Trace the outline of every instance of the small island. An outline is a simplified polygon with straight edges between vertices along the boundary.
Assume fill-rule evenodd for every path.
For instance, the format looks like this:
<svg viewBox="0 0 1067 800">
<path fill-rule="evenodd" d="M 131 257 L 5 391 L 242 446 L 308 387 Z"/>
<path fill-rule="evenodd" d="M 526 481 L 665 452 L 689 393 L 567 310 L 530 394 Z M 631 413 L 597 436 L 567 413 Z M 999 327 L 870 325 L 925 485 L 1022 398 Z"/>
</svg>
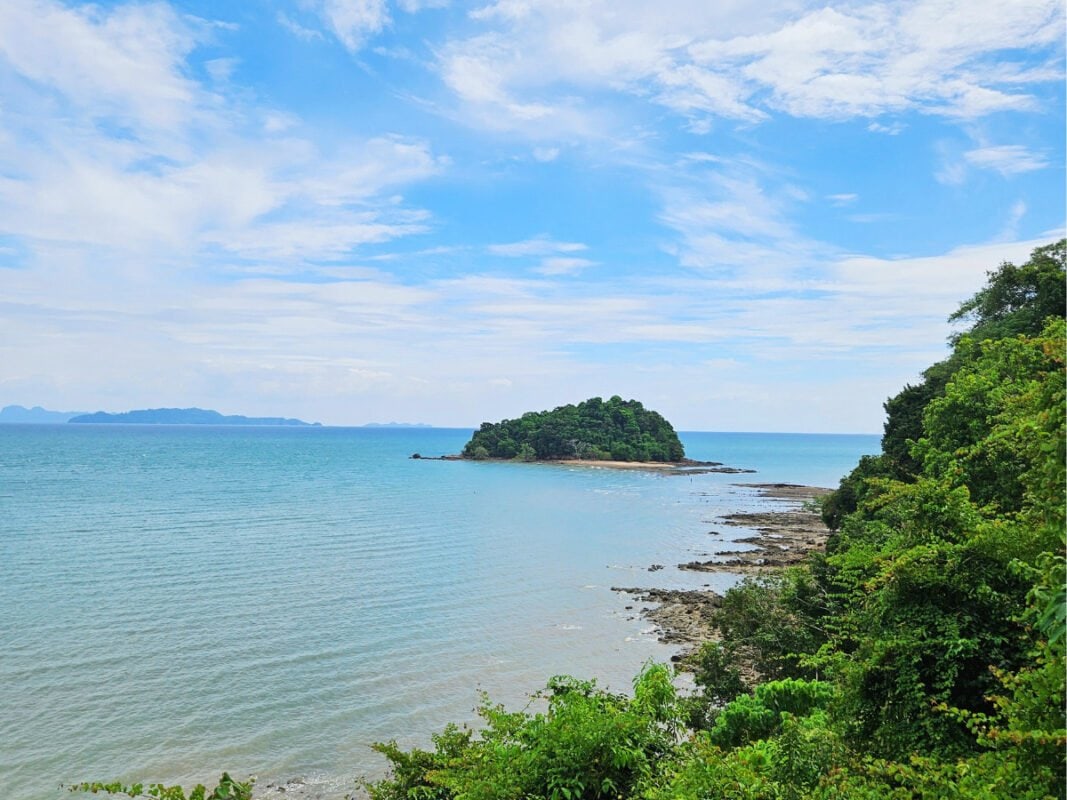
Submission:
<svg viewBox="0 0 1067 800">
<path fill-rule="evenodd" d="M 498 423 L 483 423 L 463 449 L 462 457 L 472 459 L 501 459 L 531 461 L 587 460 L 592 461 L 678 463 L 685 461 L 684 448 L 671 424 L 658 413 L 647 409 L 638 401 L 614 396 L 606 401 L 596 397 L 577 404 L 560 406 L 551 411 L 529 412 L 514 420 L 506 419 Z"/>
<path fill-rule="evenodd" d="M 249 417 L 241 415 L 223 415 L 213 410 L 194 408 L 159 408 L 136 410 L 120 413 L 99 412 L 77 416 L 70 419 L 68 423 L 106 424 L 110 423 L 127 424 L 183 425 L 266 426 L 319 426 L 321 423 L 308 423 L 298 419 L 274 417 Z"/>
</svg>

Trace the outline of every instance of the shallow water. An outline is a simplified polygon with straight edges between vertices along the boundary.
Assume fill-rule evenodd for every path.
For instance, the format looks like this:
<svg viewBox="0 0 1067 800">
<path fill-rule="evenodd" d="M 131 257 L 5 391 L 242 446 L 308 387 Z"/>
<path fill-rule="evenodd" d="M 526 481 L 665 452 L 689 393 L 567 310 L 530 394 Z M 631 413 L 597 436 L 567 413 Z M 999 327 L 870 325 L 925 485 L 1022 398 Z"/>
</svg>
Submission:
<svg viewBox="0 0 1067 800">
<path fill-rule="evenodd" d="M 727 587 L 731 576 L 681 572 L 672 565 L 708 554 L 714 517 L 759 504 L 738 482 L 791 482 L 833 486 L 862 454 L 878 451 L 878 437 L 685 433 L 688 456 L 759 470 L 755 475 L 668 476 L 644 472 L 537 465 L 410 460 L 407 455 L 456 453 L 470 435 L 468 430 L 0 425 L 0 774 L 9 800 L 59 799 L 58 783 L 90 779 L 208 781 L 224 769 L 268 781 L 304 775 L 328 795 L 341 796 L 359 775 L 380 773 L 385 764 L 368 746 L 379 739 L 419 745 L 447 721 L 471 721 L 480 689 L 514 707 L 554 674 L 572 673 L 624 691 L 643 663 L 671 655 L 612 586 Z"/>
</svg>

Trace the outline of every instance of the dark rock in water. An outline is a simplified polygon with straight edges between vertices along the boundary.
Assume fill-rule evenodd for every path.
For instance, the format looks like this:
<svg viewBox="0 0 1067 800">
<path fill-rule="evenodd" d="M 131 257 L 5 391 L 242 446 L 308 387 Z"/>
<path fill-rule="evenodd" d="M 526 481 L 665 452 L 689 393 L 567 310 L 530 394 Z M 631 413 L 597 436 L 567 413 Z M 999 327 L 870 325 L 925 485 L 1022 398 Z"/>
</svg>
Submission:
<svg viewBox="0 0 1067 800">
<path fill-rule="evenodd" d="M 420 459 L 423 457 L 418 453 L 414 453 L 409 457 L 412 459 Z"/>
<path fill-rule="evenodd" d="M 693 590 L 650 589 L 635 587 L 611 587 L 613 591 L 629 594 L 642 601 L 659 603 L 657 608 L 641 607 L 642 615 L 658 627 L 658 640 L 664 643 L 684 645 L 683 656 L 700 643 L 708 638 L 710 631 L 710 618 L 714 610 L 721 605 L 721 597 L 714 592 Z"/>
<path fill-rule="evenodd" d="M 648 569 L 649 572 L 655 572 L 664 569 L 664 566 L 661 564 L 652 564 Z"/>
</svg>

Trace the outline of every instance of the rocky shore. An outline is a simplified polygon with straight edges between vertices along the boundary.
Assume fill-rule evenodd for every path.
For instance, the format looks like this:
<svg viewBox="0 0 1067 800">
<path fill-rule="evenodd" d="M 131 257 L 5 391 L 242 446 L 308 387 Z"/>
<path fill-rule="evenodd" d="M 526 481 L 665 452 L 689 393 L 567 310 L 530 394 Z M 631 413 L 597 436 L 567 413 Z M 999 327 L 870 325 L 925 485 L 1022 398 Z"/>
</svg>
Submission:
<svg viewBox="0 0 1067 800">
<path fill-rule="evenodd" d="M 656 625 L 658 638 L 663 643 L 681 645 L 680 651 L 672 657 L 672 661 L 679 662 L 702 642 L 709 639 L 711 631 L 710 625 L 713 611 L 721 605 L 721 598 L 716 592 L 700 590 L 682 590 L 612 587 L 613 591 L 632 595 L 636 601 L 656 605 L 640 608 L 641 616 Z"/>
<path fill-rule="evenodd" d="M 720 519 L 723 525 L 756 530 L 753 535 L 731 541 L 751 545 L 750 550 L 718 550 L 711 560 L 689 562 L 677 565 L 682 569 L 706 572 L 722 572 L 744 575 L 764 574 L 803 562 L 808 554 L 824 546 L 829 533 L 818 511 L 806 504 L 829 493 L 829 489 L 789 484 L 738 484 L 756 491 L 758 497 L 781 505 L 766 511 L 728 514 Z M 637 601 L 656 604 L 641 609 L 641 615 L 657 626 L 658 639 L 664 643 L 681 645 L 680 652 L 671 660 L 682 661 L 702 643 L 714 637 L 710 622 L 715 610 L 721 603 L 721 597 L 713 591 L 654 589 L 614 587 L 612 590 L 632 595 Z M 721 531 L 711 530 L 708 535 L 721 536 Z"/>
<path fill-rule="evenodd" d="M 756 530 L 755 534 L 732 541 L 753 546 L 746 551 L 721 550 L 714 553 L 715 558 L 707 561 L 694 561 L 679 565 L 681 569 L 709 572 L 729 572 L 739 574 L 758 574 L 804 562 L 809 553 L 824 546 L 829 533 L 817 510 L 804 506 L 808 502 L 830 493 L 829 489 L 788 484 L 740 484 L 757 490 L 760 497 L 781 502 L 784 508 L 754 513 L 734 513 L 721 518 L 725 525 Z"/>
</svg>

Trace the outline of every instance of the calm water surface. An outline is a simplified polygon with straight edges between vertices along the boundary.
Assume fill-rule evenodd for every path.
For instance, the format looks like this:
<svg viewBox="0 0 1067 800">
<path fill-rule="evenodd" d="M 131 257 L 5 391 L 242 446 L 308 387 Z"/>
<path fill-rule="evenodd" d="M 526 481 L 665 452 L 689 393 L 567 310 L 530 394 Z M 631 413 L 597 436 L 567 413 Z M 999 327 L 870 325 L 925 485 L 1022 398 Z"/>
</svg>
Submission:
<svg viewBox="0 0 1067 800">
<path fill-rule="evenodd" d="M 706 536 L 716 516 L 760 504 L 739 482 L 791 482 L 831 486 L 864 454 L 878 451 L 878 436 L 683 433 L 688 456 L 759 470 L 755 475 L 667 476 L 641 472 L 534 465 L 410 460 L 408 456 L 459 452 L 469 430 L 0 425 L 0 772 L 8 800 L 59 800 L 59 783 L 88 779 L 208 781 L 225 769 L 266 781 L 302 776 L 340 798 L 360 775 L 379 775 L 385 764 L 368 746 L 379 739 L 421 745 L 447 721 L 472 721 L 479 690 L 517 707 L 551 675 L 568 672 L 623 691 L 644 662 L 671 656 L 611 586 L 728 587 L 731 576 L 679 572 L 673 564 L 705 556 L 719 544 Z"/>
</svg>

